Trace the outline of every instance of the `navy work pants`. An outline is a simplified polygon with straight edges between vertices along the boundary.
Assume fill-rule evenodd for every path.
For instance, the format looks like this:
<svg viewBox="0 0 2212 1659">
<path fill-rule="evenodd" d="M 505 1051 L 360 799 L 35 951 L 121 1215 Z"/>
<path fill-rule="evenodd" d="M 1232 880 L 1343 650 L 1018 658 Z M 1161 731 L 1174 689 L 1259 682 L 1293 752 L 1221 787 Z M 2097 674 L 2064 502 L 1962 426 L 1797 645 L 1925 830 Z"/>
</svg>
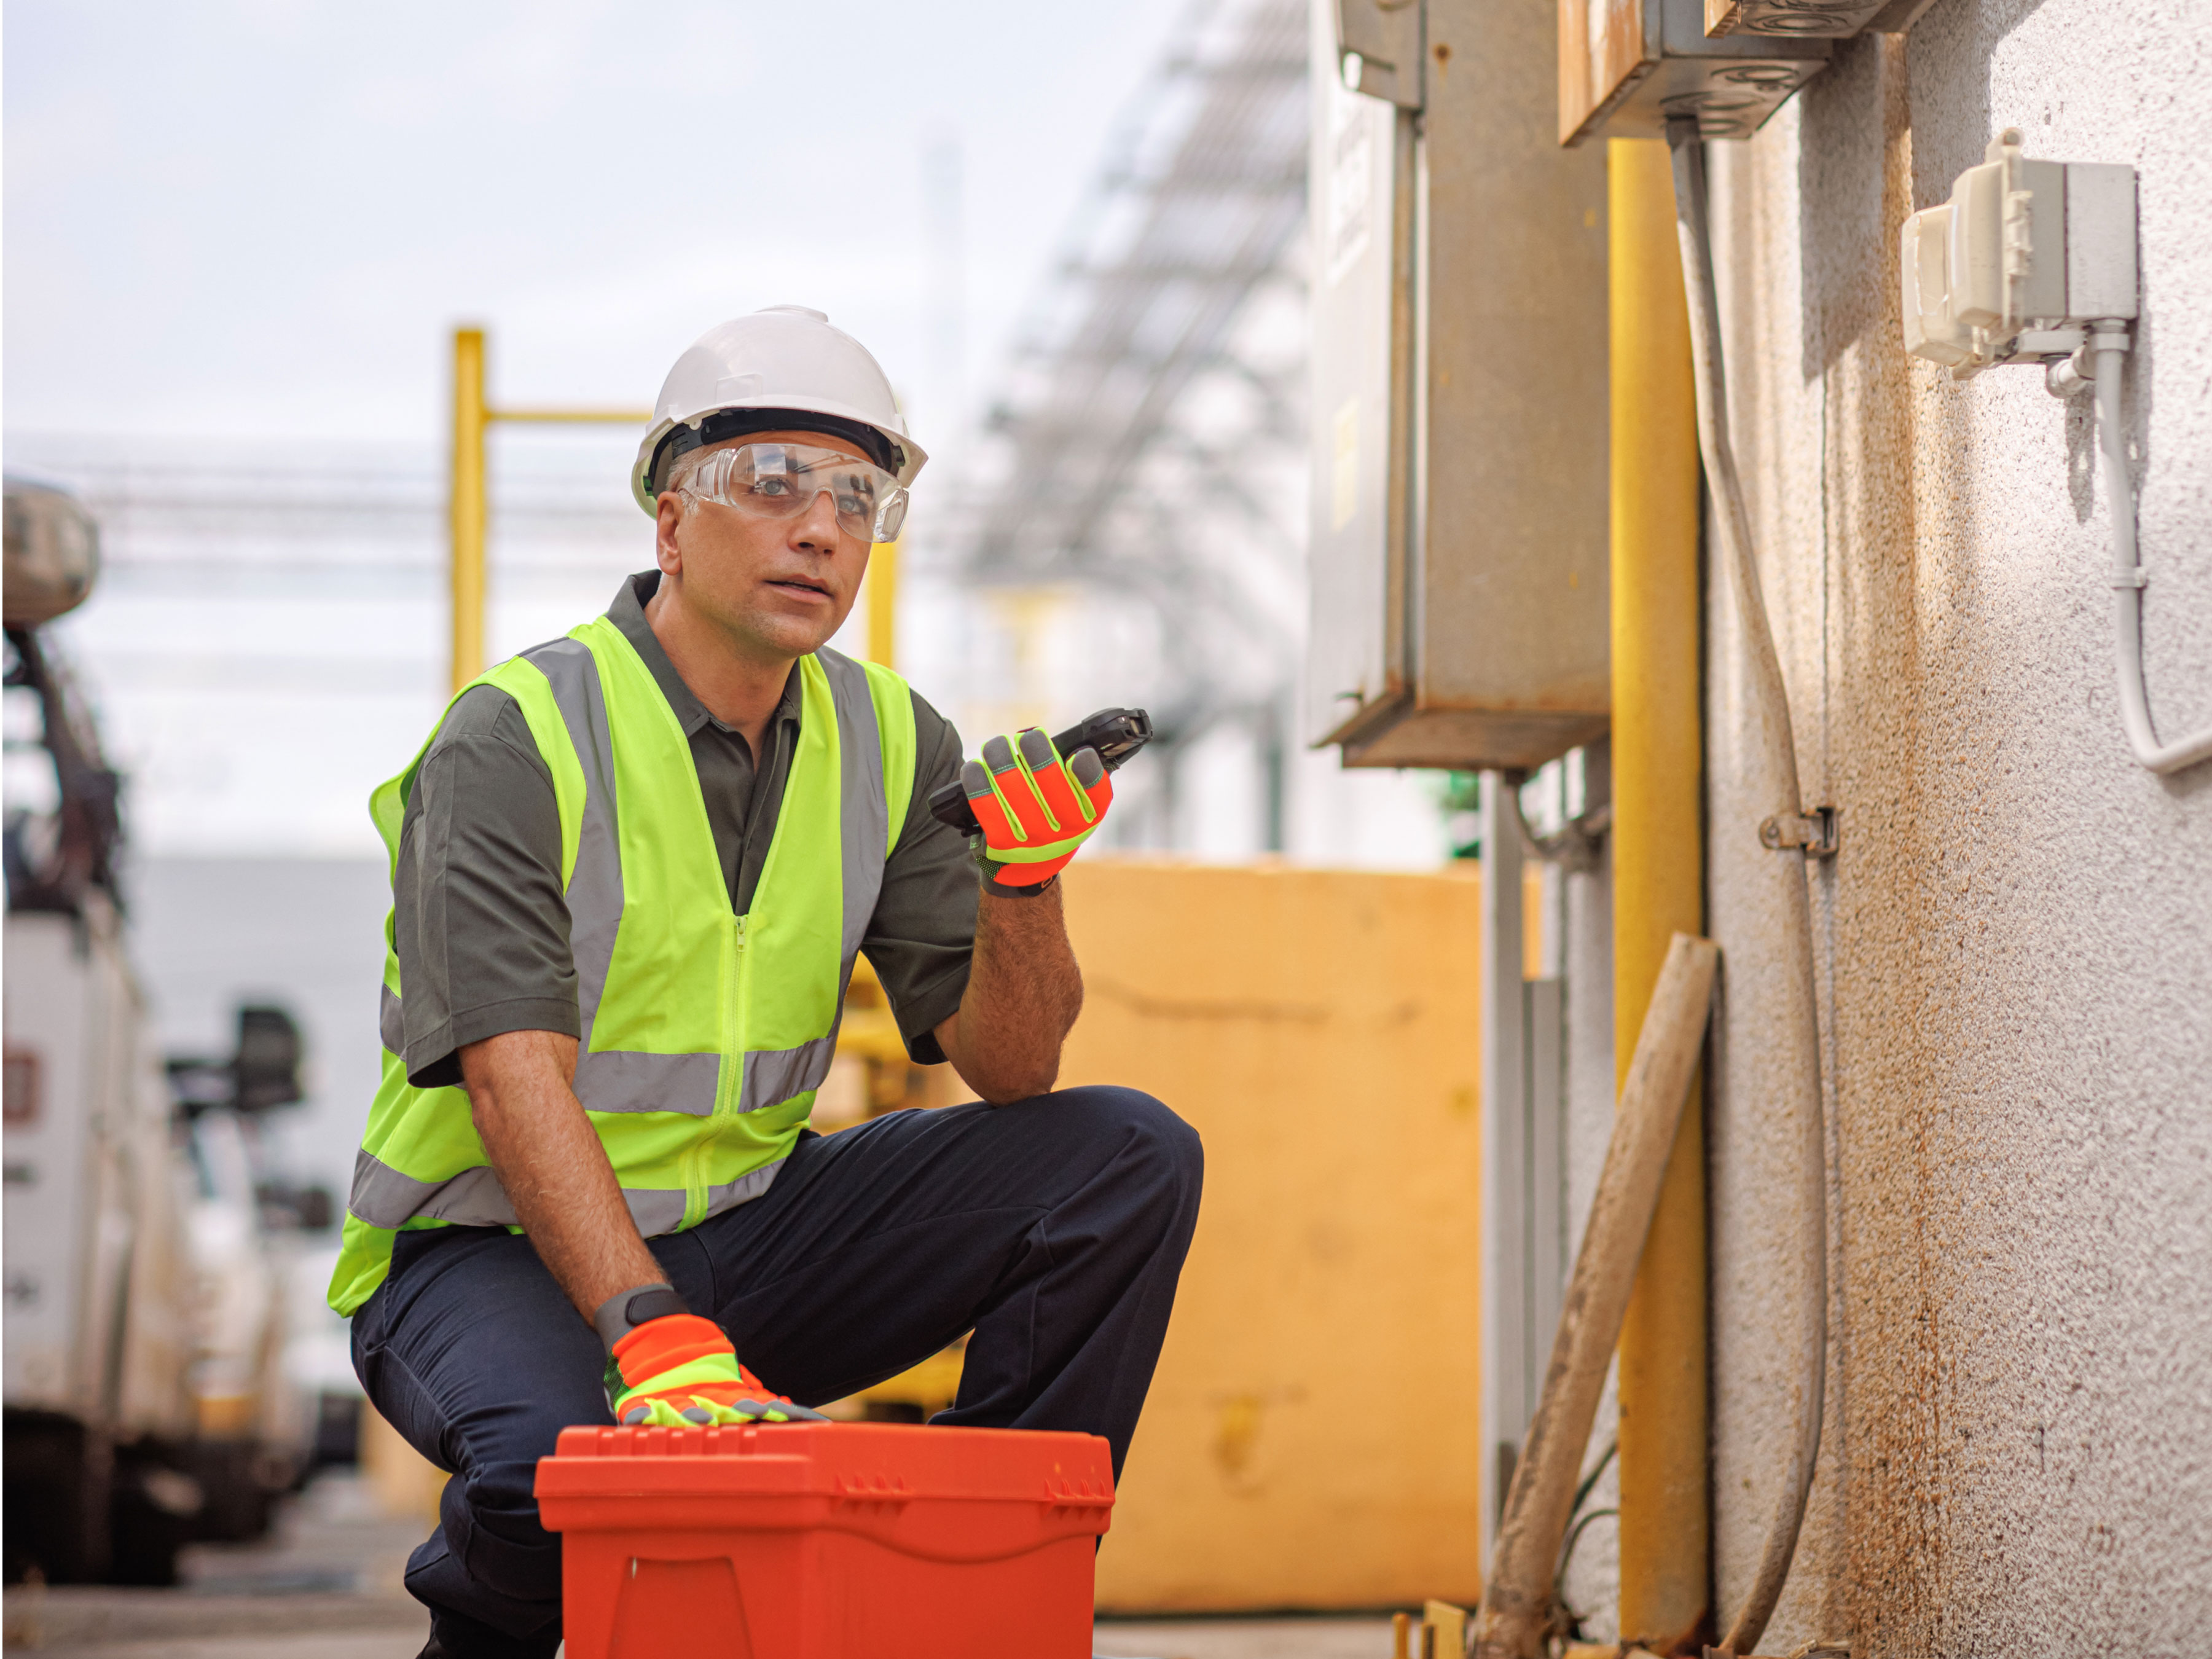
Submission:
<svg viewBox="0 0 2212 1659">
<path fill-rule="evenodd" d="M 996 1109 L 981 1104 L 890 1115 L 828 1138 L 805 1133 L 765 1195 L 648 1245 L 692 1310 L 714 1318 L 765 1386 L 810 1405 L 845 1396 L 900 1372 L 972 1330 L 958 1399 L 937 1423 L 1086 1431 L 1109 1438 L 1118 1474 L 1148 1389 L 1198 1209 L 1203 1163 L 1197 1134 L 1155 1099 L 1129 1090 L 1089 1086 Z M 432 1611 L 438 1643 L 453 1654 L 550 1655 L 560 1632 L 560 1541 L 541 1527 L 532 1492 L 536 1467 L 565 1426 L 611 1421 L 602 1388 L 604 1349 L 522 1237 L 498 1229 L 453 1227 L 400 1233 L 388 1277 L 353 1321 L 355 1365 L 373 1404 L 424 1456 L 454 1474 L 442 1493 L 440 1529 L 412 1555 L 406 1584 Z"/>
</svg>

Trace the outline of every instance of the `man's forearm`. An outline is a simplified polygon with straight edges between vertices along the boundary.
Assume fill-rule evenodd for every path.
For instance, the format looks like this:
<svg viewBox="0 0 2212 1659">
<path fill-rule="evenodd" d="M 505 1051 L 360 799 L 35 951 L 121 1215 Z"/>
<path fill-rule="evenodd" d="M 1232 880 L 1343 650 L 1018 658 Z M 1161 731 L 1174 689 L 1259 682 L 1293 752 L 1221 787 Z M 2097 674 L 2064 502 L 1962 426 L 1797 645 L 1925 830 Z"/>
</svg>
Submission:
<svg viewBox="0 0 2212 1659">
<path fill-rule="evenodd" d="M 518 1219 L 550 1272 L 586 1320 L 610 1297 L 636 1285 L 664 1279 L 665 1274 L 638 1233 L 602 1144 L 572 1089 L 576 1040 L 546 1031 L 518 1031 L 465 1046 L 459 1055 L 476 1127 Z"/>
<path fill-rule="evenodd" d="M 1000 1105 L 1048 1091 L 1057 1077 L 1062 1044 L 1081 1009 L 1083 992 L 1079 969 L 1066 935 L 1060 884 L 1056 882 L 1045 893 L 1033 897 L 1007 898 L 985 892 L 981 896 L 970 978 L 958 1012 L 939 1027 L 939 1042 L 961 1077 L 986 1101 Z"/>
</svg>

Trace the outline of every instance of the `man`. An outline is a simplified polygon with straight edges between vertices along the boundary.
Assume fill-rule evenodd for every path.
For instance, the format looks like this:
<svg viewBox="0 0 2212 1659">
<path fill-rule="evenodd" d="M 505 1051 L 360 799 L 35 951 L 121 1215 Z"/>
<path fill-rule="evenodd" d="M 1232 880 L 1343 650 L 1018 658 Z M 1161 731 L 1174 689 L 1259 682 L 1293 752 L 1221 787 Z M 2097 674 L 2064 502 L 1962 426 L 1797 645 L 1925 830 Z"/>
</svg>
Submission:
<svg viewBox="0 0 2212 1659">
<path fill-rule="evenodd" d="M 560 1541 L 538 1525 L 534 1466 L 573 1423 L 781 1420 L 896 1374 L 972 1329 L 958 1400 L 939 1422 L 1098 1432 L 1120 1468 L 1149 1382 L 1198 1207 L 1197 1137 L 1155 1100 L 1124 1089 L 1051 1090 L 1082 993 L 1054 878 L 1110 806 L 1111 786 L 1092 753 L 1059 757 L 1041 731 L 994 739 L 964 768 L 953 728 L 891 672 L 825 648 L 853 605 L 873 543 L 894 536 L 922 462 L 872 356 L 817 313 L 779 306 L 712 330 L 671 371 L 632 481 L 656 528 L 656 569 L 626 581 L 605 616 L 491 670 L 455 699 L 422 754 L 371 801 L 393 863 L 384 1006 L 385 1074 L 357 1163 L 331 1304 L 352 1317 L 355 1364 L 374 1407 L 452 1479 L 406 1582 L 434 1614 L 428 1656 L 550 1656 L 560 1639 Z M 875 965 L 915 1060 L 949 1060 L 986 1104 L 894 1114 L 825 1139 L 804 1126 L 832 1056 L 843 990 L 858 952 Z M 985 828 L 971 847 L 928 815 L 927 794 L 957 776 Z"/>
</svg>

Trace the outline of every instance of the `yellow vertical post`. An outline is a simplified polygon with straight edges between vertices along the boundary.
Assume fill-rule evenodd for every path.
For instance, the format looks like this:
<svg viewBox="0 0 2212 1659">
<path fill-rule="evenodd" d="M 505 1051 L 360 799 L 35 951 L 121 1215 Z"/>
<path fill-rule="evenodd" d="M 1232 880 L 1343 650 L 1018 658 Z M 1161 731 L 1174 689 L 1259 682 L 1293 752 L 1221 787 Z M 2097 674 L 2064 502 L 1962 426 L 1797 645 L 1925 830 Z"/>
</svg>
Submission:
<svg viewBox="0 0 2212 1659">
<path fill-rule="evenodd" d="M 869 659 L 884 667 L 895 667 L 897 583 L 902 541 L 896 539 L 873 547 L 866 579 L 867 615 L 867 648 Z"/>
<path fill-rule="evenodd" d="M 484 665 L 487 512 L 485 436 L 488 417 L 485 393 L 484 336 L 481 329 L 459 328 L 453 332 L 453 434 L 450 485 L 451 684 L 455 692 L 481 673 Z"/>
<path fill-rule="evenodd" d="M 1611 532 L 1615 1029 L 1617 1073 L 1623 1081 L 1672 933 L 1703 933 L 1698 460 L 1686 301 L 1676 240 L 1668 150 L 1657 140 L 1612 140 L 1608 146 L 1611 361 Z M 1707 1477 L 1706 1237 L 1701 1078 L 1693 1083 L 1628 1309 L 1619 1351 L 1620 1633 L 1664 1653 L 1694 1651 L 1710 1620 L 1711 1582 Z"/>
</svg>

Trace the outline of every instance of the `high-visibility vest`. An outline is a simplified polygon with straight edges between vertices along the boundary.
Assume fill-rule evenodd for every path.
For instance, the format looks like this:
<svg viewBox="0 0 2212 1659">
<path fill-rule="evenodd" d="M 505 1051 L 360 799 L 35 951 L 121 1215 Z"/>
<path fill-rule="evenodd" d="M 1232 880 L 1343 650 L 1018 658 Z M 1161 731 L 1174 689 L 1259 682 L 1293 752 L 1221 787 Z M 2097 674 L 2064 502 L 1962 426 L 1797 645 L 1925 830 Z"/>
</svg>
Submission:
<svg viewBox="0 0 2212 1659">
<path fill-rule="evenodd" d="M 555 783 L 581 1030 L 574 1084 L 644 1237 L 680 1231 L 764 1192 L 796 1139 L 833 1058 L 845 990 L 912 793 L 916 739 L 910 694 L 896 673 L 824 650 L 800 659 L 800 730 L 770 847 L 750 911 L 734 915 L 685 734 L 650 671 L 613 622 L 601 617 L 480 676 L 515 699 Z M 400 971 L 388 914 L 382 1012 L 383 1073 L 356 1163 L 330 1304 L 349 1315 L 383 1282 L 398 1231 L 457 1224 L 516 1226 L 516 1214 L 489 1165 L 463 1087 L 416 1088 L 406 1081 Z M 407 769 L 374 791 L 370 809 L 393 868 L 417 755 Z"/>
</svg>

